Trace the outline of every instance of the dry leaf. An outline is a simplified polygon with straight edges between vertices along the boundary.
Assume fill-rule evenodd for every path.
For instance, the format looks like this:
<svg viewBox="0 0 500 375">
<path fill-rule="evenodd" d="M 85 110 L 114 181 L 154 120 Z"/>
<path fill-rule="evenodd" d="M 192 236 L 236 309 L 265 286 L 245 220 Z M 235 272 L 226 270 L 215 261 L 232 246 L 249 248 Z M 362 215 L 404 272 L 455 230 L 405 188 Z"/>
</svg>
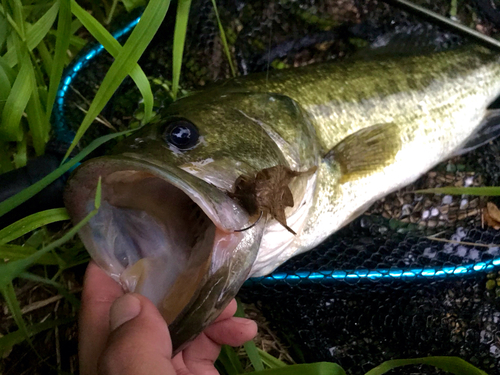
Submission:
<svg viewBox="0 0 500 375">
<path fill-rule="evenodd" d="M 500 211 L 497 206 L 493 203 L 491 202 L 487 202 L 487 207 L 483 209 L 483 217 L 484 221 L 488 226 L 498 230 L 500 229 Z"/>
<path fill-rule="evenodd" d="M 296 233 L 286 224 L 285 207 L 293 207 L 294 203 L 293 196 L 288 184 L 297 176 L 307 176 L 312 174 L 316 171 L 317 167 L 313 167 L 304 172 L 293 171 L 285 166 L 278 165 L 274 167 L 264 169 L 260 171 L 253 176 L 243 175 L 239 176 L 235 183 L 235 193 L 227 192 L 230 197 L 237 200 L 248 212 L 252 216 L 260 214 L 261 210 L 264 214 L 269 214 L 288 230 L 295 235 Z"/>
</svg>

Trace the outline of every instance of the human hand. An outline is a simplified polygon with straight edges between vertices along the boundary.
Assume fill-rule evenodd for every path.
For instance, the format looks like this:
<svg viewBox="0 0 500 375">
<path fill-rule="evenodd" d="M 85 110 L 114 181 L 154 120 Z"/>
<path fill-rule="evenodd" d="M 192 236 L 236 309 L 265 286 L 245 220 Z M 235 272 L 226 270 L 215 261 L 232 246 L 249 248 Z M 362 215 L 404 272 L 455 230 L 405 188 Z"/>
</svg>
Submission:
<svg viewBox="0 0 500 375">
<path fill-rule="evenodd" d="M 81 375 L 147 375 L 161 374 L 166 375 L 214 375 L 218 374 L 214 366 L 222 344 L 238 346 L 251 339 L 256 335 L 257 329 L 255 322 L 247 319 L 233 317 L 236 307 L 236 301 L 232 301 L 215 322 L 211 325 L 182 351 L 172 359 L 172 345 L 167 325 L 157 309 L 147 298 L 138 294 L 124 294 L 120 286 L 92 261 L 87 268 L 82 295 L 82 305 L 79 318 L 79 355 Z"/>
</svg>

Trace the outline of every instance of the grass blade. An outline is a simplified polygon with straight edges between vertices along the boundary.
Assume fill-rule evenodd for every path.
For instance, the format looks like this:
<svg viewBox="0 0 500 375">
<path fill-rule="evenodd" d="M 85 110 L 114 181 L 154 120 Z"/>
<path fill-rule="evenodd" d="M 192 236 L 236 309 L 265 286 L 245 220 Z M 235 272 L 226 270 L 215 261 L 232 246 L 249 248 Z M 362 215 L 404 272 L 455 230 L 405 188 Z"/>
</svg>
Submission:
<svg viewBox="0 0 500 375">
<path fill-rule="evenodd" d="M 41 60 L 41 62 L 46 73 L 49 74 L 52 70 L 53 63 L 53 59 L 51 53 L 48 49 L 46 44 L 44 40 L 37 46 L 37 50 Z"/>
<path fill-rule="evenodd" d="M 19 344 L 25 340 L 26 334 L 30 337 L 47 330 L 66 324 L 73 322 L 76 319 L 73 317 L 67 318 L 47 321 L 26 327 L 26 332 L 24 333 L 20 330 L 10 333 L 0 338 L 0 356 L 2 356 L 10 350 L 15 344 Z"/>
<path fill-rule="evenodd" d="M 117 40 L 99 23 L 89 14 L 75 2 L 72 2 L 72 10 L 75 15 L 86 28 L 107 51 L 115 58 L 118 56 L 122 48 L 123 48 Z M 151 90 L 151 86 L 145 74 L 138 64 L 135 65 L 130 73 L 130 76 L 134 81 L 139 90 L 140 91 L 144 101 L 144 118 L 143 123 L 147 123 L 151 118 L 153 114 L 154 97 Z"/>
<path fill-rule="evenodd" d="M 233 348 L 227 345 L 222 345 L 220 354 L 219 355 L 218 360 L 228 375 L 237 375 L 243 373 L 243 369 L 240 361 L 238 357 Z"/>
<path fill-rule="evenodd" d="M 269 369 L 261 371 L 248 373 L 254 375 L 346 375 L 345 371 L 338 365 L 334 363 L 326 362 L 318 362 L 316 363 L 291 365 L 284 367 Z"/>
<path fill-rule="evenodd" d="M 441 356 L 439 357 L 432 357 L 409 359 L 400 359 L 387 361 L 367 372 L 365 375 L 381 375 L 395 368 L 408 365 L 423 364 L 431 365 L 433 366 L 457 375 L 487 375 L 487 373 L 477 368 L 476 367 L 460 358 L 456 357 Z"/>
<path fill-rule="evenodd" d="M 244 348 L 251 363 L 255 371 L 259 371 L 264 370 L 264 366 L 256 346 L 254 342 L 251 340 L 244 343 Z M 235 316 L 240 317 L 244 317 L 244 313 L 242 305 L 238 300 L 237 309 Z"/>
<path fill-rule="evenodd" d="M 179 83 L 182 64 L 186 33 L 191 1 L 192 0 L 179 0 L 176 17 L 174 34 L 173 47 L 173 62 L 172 96 L 174 100 L 176 100 L 179 87 Z"/>
<path fill-rule="evenodd" d="M 122 0 L 122 2 L 128 13 L 137 7 L 146 5 L 144 0 Z"/>
<path fill-rule="evenodd" d="M 14 164 L 16 168 L 20 168 L 25 166 L 27 162 L 27 137 L 23 135 L 23 139 L 17 142 L 16 147 L 16 151 L 13 157 Z"/>
<path fill-rule="evenodd" d="M 161 24 L 165 16 L 171 0 L 151 0 L 143 13 L 139 22 L 132 32 L 127 41 L 120 51 L 105 77 L 96 95 L 65 156 L 67 158 L 88 128 L 104 107 L 126 76 L 130 74 L 138 60 L 154 36 Z"/>
<path fill-rule="evenodd" d="M 5 103 L 9 95 L 11 90 L 11 86 L 12 82 L 11 82 L 7 73 L 4 69 L 2 65 L 0 65 L 0 113 L 2 113 Z"/>
<path fill-rule="evenodd" d="M 255 371 L 260 371 L 264 370 L 264 366 L 256 346 L 254 342 L 252 341 L 248 341 L 244 344 L 244 348 L 247 354 L 247 355 L 251 362 L 253 367 L 254 367 Z"/>
<path fill-rule="evenodd" d="M 231 70 L 232 76 L 234 77 L 236 76 L 236 72 L 230 52 L 225 33 L 224 29 L 222 25 L 215 0 L 212 0 L 212 2 L 218 25 L 222 44 Z"/>
<path fill-rule="evenodd" d="M 59 1 L 56 1 L 52 6 L 32 27 L 27 30 L 26 35 L 26 44 L 29 51 L 31 51 L 38 46 L 39 43 L 43 40 L 50 30 L 56 19 L 59 9 Z M 14 49 L 9 49 L 4 56 L 5 61 L 11 66 L 15 66 L 18 62 L 17 56 Z"/>
<path fill-rule="evenodd" d="M 12 315 L 14 320 L 19 328 L 20 333 L 29 343 L 32 346 L 29 333 L 27 329 L 26 325 L 22 316 L 22 312 L 18 301 L 16 297 L 14 288 L 11 280 L 7 282 L 0 285 L 0 292 L 4 298 L 6 302 L 8 308 Z"/>
<path fill-rule="evenodd" d="M 32 255 L 24 259 L 13 261 L 8 263 L 0 264 L 0 288 L 11 283 L 13 279 L 20 275 L 22 273 L 30 266 L 39 260 L 43 256 L 71 239 L 91 218 L 97 214 L 98 196 L 100 193 L 100 183 L 96 192 L 95 209 L 90 212 L 85 218 L 73 227 L 59 239 L 51 243 Z"/>
<path fill-rule="evenodd" d="M 23 60 L 11 91 L 5 103 L 5 106 L 1 116 L 0 138 L 1 137 L 3 141 L 20 141 L 22 138 L 22 131 L 20 125 L 21 118 L 33 91 L 32 82 L 29 75 L 31 62 L 30 60 L 26 61 Z"/>
<path fill-rule="evenodd" d="M 276 368 L 285 367 L 288 365 L 287 364 L 277 358 L 258 348 L 257 349 L 258 353 L 262 361 L 267 367 L 272 368 Z"/>
<path fill-rule="evenodd" d="M 35 195 L 51 183 L 56 180 L 80 162 L 81 160 L 98 147 L 110 140 L 132 132 L 131 130 L 121 132 L 107 135 L 94 140 L 77 155 L 73 158 L 62 165 L 54 171 L 34 184 L 11 197 L 0 203 L 0 217 Z"/>
<path fill-rule="evenodd" d="M 34 148 L 37 156 L 43 155 L 45 150 L 45 146 L 49 138 L 50 124 L 45 115 L 40 99 L 33 65 L 31 64 L 31 60 L 28 56 L 30 70 L 29 72 L 32 90 L 30 99 L 26 107 L 27 118 L 31 133 Z"/>
<path fill-rule="evenodd" d="M 46 121 L 49 123 L 58 88 L 62 75 L 66 53 L 69 47 L 71 32 L 71 8 L 69 0 L 59 0 L 60 4 L 58 19 L 58 24 L 53 62 L 50 72 L 49 92 L 48 93 L 46 109 Z"/>
<path fill-rule="evenodd" d="M 38 276 L 34 274 L 26 272 L 22 272 L 19 276 L 21 278 L 32 281 L 45 284 L 52 286 L 57 289 L 59 293 L 67 299 L 76 310 L 78 310 L 81 304 L 79 300 L 72 294 L 62 285 L 52 280 Z"/>
<path fill-rule="evenodd" d="M 31 246 L 26 246 L 6 244 L 2 244 L 0 247 L 0 259 L 12 261 L 24 259 L 32 255 L 38 251 L 37 249 Z M 42 256 L 37 262 L 38 264 L 47 265 L 57 265 L 60 263 L 53 254 L 49 253 Z"/>
<path fill-rule="evenodd" d="M 460 195 L 466 195 L 489 196 L 500 196 L 500 187 L 444 187 L 440 188 L 436 188 L 420 190 L 415 191 L 416 193 L 427 194 L 437 194 Z"/>
<path fill-rule="evenodd" d="M 15 81 L 16 77 L 16 74 L 14 70 L 7 64 L 3 58 L 3 57 L 0 56 L 0 66 L 3 70 L 7 76 L 11 84 Z"/>
<path fill-rule="evenodd" d="M 5 244 L 30 232 L 42 226 L 55 222 L 69 220 L 69 216 L 65 208 L 57 208 L 43 211 L 30 215 L 0 230 L 0 244 Z"/>
</svg>

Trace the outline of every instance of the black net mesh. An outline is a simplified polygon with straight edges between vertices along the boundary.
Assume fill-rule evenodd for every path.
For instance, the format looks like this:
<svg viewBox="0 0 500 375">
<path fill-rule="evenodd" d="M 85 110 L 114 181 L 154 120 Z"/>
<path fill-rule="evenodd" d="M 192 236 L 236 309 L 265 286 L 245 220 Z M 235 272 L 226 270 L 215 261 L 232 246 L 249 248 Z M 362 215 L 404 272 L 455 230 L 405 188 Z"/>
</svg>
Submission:
<svg viewBox="0 0 500 375">
<path fill-rule="evenodd" d="M 497 199 L 465 196 L 415 194 L 418 189 L 445 186 L 475 186 L 498 185 L 500 176 L 500 141 L 495 141 L 475 151 L 443 163 L 411 185 L 376 202 L 366 214 L 332 236 L 314 250 L 290 260 L 268 277 L 248 281 L 240 293 L 242 300 L 257 303 L 285 341 L 290 341 L 297 350 L 296 357 L 311 361 L 336 361 L 352 374 L 360 374 L 386 359 L 438 355 L 457 355 L 469 361 L 491 374 L 500 374 L 500 285 L 500 279 L 492 262 L 500 257 L 500 232 L 483 224 L 483 210 L 486 203 Z M 335 0 L 222 1 L 217 3 L 234 65 L 239 74 L 298 66 L 323 61 L 347 58 L 366 46 L 389 35 L 400 34 L 413 35 L 423 49 L 439 50 L 465 43 L 464 39 L 391 6 L 377 1 Z M 211 0 L 194 0 L 191 9 L 181 83 L 184 90 L 197 89 L 211 82 L 231 77 L 231 70 L 221 39 Z M 62 141 L 71 137 L 112 60 L 104 51 L 98 54 L 74 74 L 60 109 L 55 113 L 57 138 Z M 140 62 L 153 85 L 157 107 L 168 105 L 171 74 L 172 38 L 176 9 L 173 5 L 162 28 Z M 141 116 L 140 96 L 130 79 L 126 80 L 102 114 L 102 122 L 119 129 L 138 124 Z M 455 18 L 488 34 L 497 32 L 493 23 L 498 17 L 495 7 L 489 2 L 478 1 L 473 3 L 459 1 Z M 416 2 L 444 15 L 454 12 L 448 0 Z M 87 141 L 109 130 L 101 123 L 97 123 L 87 134 Z M 404 373 L 434 373 L 438 370 L 421 367 L 404 369 Z"/>
</svg>

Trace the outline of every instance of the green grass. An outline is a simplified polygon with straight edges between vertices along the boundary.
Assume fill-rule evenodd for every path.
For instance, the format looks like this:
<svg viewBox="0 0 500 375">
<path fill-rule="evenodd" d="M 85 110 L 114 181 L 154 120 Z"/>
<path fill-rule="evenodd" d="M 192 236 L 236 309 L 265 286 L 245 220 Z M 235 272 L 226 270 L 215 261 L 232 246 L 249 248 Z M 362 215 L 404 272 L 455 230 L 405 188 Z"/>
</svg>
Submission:
<svg viewBox="0 0 500 375">
<path fill-rule="evenodd" d="M 90 0 L 80 7 L 74 0 L 35 0 L 24 3 L 20 0 L 1 0 L 0 5 L 0 173 L 24 166 L 30 157 L 43 154 L 49 137 L 51 112 L 64 67 L 85 44 L 78 31 L 83 26 L 115 58 L 81 124 L 66 156 L 74 149 L 123 80 L 130 75 L 143 97 L 144 114 L 142 122 L 147 123 L 153 116 L 153 96 L 150 83 L 137 62 L 159 28 L 169 7 L 169 0 L 149 0 L 141 20 L 124 45 L 115 40 L 103 25 L 109 25 L 117 14 L 145 4 L 142 0 L 114 0 L 106 2 Z M 30 343 L 34 335 L 74 320 L 74 316 L 29 324 L 25 320 L 15 292 L 14 281 L 19 278 L 51 286 L 63 295 L 76 312 L 80 302 L 60 281 L 63 271 L 88 261 L 88 254 L 72 240 L 77 232 L 100 208 L 100 191 L 98 187 L 95 199 L 95 208 L 85 219 L 64 233 L 52 233 L 44 227 L 49 224 L 65 222 L 70 218 L 64 208 L 42 211 L 24 218 L 0 231 L 0 257 L 8 261 L 0 265 L 0 291 L 19 329 L 0 338 L 0 354 L 4 355 L 16 344 L 26 341 Z M 264 374 L 346 374 L 341 367 L 332 363 L 323 363 L 288 365 L 257 348 L 252 341 L 245 345 L 246 357 L 253 371 Z M 0 204 L 0 216 L 16 208 L 69 170 L 97 147 L 114 138 L 126 135 L 127 131 L 106 136 L 93 141 L 76 156 L 66 161 L 56 170 L 32 186 Z M 191 0 L 179 0 L 174 36 L 172 97 L 176 97 L 179 90 L 184 46 L 191 4 Z M 451 357 L 430 357 L 421 359 L 388 361 L 367 373 L 371 375 L 381 374 L 395 367 L 418 363 L 430 364 L 454 373 L 481 375 L 485 373 L 460 359 Z M 221 372 L 229 375 L 243 373 L 242 360 L 231 347 L 223 347 L 217 365 Z M 213 4 L 224 50 L 229 62 L 232 74 L 236 74 L 223 26 L 220 20 L 215 0 Z M 45 277 L 28 271 L 35 265 L 55 268 L 54 273 Z"/>
<path fill-rule="evenodd" d="M 445 187 L 426 189 L 414 191 L 417 193 L 428 194 L 437 194 L 460 195 L 488 196 L 500 196 L 500 187 L 491 187 Z"/>
</svg>

